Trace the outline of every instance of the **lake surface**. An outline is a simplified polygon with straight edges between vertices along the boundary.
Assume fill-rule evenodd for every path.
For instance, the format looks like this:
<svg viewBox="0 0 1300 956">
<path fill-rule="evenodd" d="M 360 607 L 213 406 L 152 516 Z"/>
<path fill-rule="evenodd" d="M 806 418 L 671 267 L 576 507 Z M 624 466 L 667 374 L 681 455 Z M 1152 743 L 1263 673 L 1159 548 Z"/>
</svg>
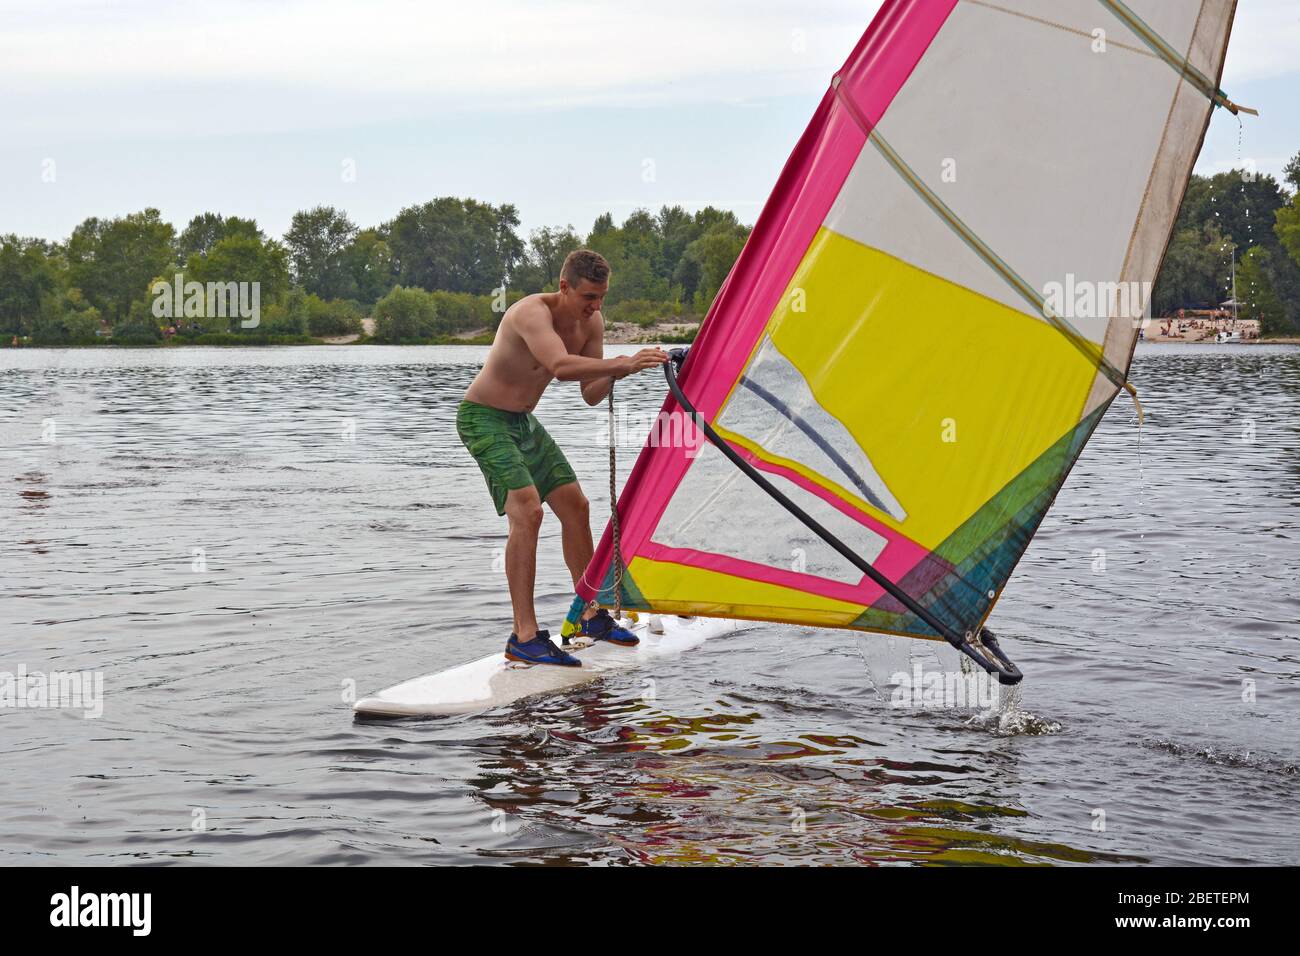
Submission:
<svg viewBox="0 0 1300 956">
<path fill-rule="evenodd" d="M 48 864 L 606 863 L 1009 863 L 1300 864 L 1297 800 L 1300 718 L 1300 348 L 1142 346 L 1133 371 L 1148 417 L 1140 435 L 1128 397 L 1116 401 L 1076 467 L 989 622 L 1028 677 L 997 714 L 890 708 L 889 676 L 927 655 L 953 669 L 947 647 L 872 635 L 760 625 L 639 673 L 483 714 L 436 720 L 354 721 L 348 699 L 500 648 L 511 624 L 500 558 L 505 529 L 453 427 L 455 406 L 486 351 L 475 347 L 0 351 L 0 672 L 100 671 L 104 712 L 94 720 L 73 709 L 1 708 L 0 862 Z M 581 475 L 600 524 L 608 514 L 605 409 L 587 409 L 572 386 L 552 389 L 538 411 Z M 555 629 L 571 599 L 554 517 L 546 519 L 538 573 L 538 612 Z M 653 372 L 619 385 L 632 415 L 657 411 L 665 386 Z M 635 443 L 620 449 L 623 476 L 635 458 Z"/>
</svg>

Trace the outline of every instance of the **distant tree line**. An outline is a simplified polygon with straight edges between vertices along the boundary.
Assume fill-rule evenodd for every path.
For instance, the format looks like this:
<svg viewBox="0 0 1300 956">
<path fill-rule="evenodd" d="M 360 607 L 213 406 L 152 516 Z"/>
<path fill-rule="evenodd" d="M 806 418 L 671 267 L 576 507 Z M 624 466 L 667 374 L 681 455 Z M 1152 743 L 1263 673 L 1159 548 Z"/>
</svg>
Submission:
<svg viewBox="0 0 1300 956">
<path fill-rule="evenodd" d="M 394 342 L 436 341 L 494 329 L 505 306 L 524 295 L 558 288 L 560 266 L 569 252 L 584 245 L 602 252 L 613 266 L 615 279 L 605 305 L 607 320 L 650 324 L 662 318 L 704 315 L 750 233 L 732 214 L 709 207 L 693 214 L 679 206 L 663 207 L 657 215 L 638 209 L 620 227 L 605 213 L 585 238 L 569 227 L 536 229 L 523 240 L 516 207 L 445 197 L 401 210 L 392 221 L 362 230 L 338 209 L 324 206 L 296 213 L 287 232 L 278 239 L 267 237 L 255 221 L 208 212 L 193 218 L 179 234 L 154 208 L 108 220 L 88 218 L 61 244 L 0 234 L 0 345 L 16 336 L 40 345 L 93 343 L 100 327 L 110 328 L 114 341 L 147 344 L 168 334 L 198 342 L 282 342 L 360 333 L 364 316 L 374 316 L 376 340 Z M 154 283 L 171 283 L 178 272 L 186 283 L 260 283 L 261 321 L 248 330 L 236 319 L 205 314 L 160 318 L 155 312 Z"/>
<path fill-rule="evenodd" d="M 296 213 L 285 236 L 269 239 L 253 220 L 207 213 L 194 217 L 180 233 L 153 208 L 114 219 L 87 218 L 63 243 L 0 234 L 0 345 L 18 337 L 37 344 L 93 343 L 100 328 L 111 328 L 113 341 L 146 344 L 162 341 L 164 332 L 195 342 L 288 342 L 362 333 L 362 317 L 374 317 L 377 342 L 420 342 L 465 339 L 494 329 L 505 306 L 524 295 L 557 289 L 561 264 L 569 251 L 584 245 L 605 255 L 615 274 L 606 303 L 606 319 L 646 325 L 668 318 L 698 319 L 706 313 L 751 232 L 731 213 L 709 207 L 691 214 L 680 206 L 636 210 L 620 225 L 606 212 L 584 237 L 569 227 L 536 229 L 524 240 L 516 207 L 447 196 L 403 209 L 390 222 L 361 229 L 340 210 L 324 206 Z M 1297 154 L 1278 180 L 1237 170 L 1192 178 L 1153 297 L 1154 315 L 1214 307 L 1231 296 L 1232 258 L 1237 262 L 1237 296 L 1243 317 L 1260 318 L 1265 334 L 1300 335 L 1300 159 Z M 223 315 L 157 317 L 152 289 L 157 281 L 170 282 L 179 272 L 187 283 L 258 282 L 262 317 L 255 329 Z"/>
<path fill-rule="evenodd" d="M 1233 260 L 1236 264 L 1236 296 L 1241 317 L 1259 319 L 1263 335 L 1300 335 L 1300 153 L 1285 166 L 1282 184 L 1273 177 L 1236 169 L 1209 177 L 1193 176 L 1182 206 L 1160 276 L 1153 292 L 1153 315 L 1169 316 L 1181 309 L 1213 309 L 1233 298 Z"/>
</svg>

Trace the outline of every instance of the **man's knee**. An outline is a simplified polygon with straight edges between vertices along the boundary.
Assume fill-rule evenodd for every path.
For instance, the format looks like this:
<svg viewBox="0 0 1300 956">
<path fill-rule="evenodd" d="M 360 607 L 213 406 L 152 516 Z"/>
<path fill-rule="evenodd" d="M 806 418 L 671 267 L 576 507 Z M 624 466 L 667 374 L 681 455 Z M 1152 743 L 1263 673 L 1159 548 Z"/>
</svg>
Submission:
<svg viewBox="0 0 1300 956">
<path fill-rule="evenodd" d="M 563 524 L 583 522 L 589 521 L 590 503 L 576 481 L 557 488 L 548 495 L 546 502 Z"/>
<path fill-rule="evenodd" d="M 588 524 L 590 519 L 590 503 L 579 487 L 575 484 L 572 491 L 566 497 L 564 513 L 560 515 L 561 519 L 584 524 Z"/>
<path fill-rule="evenodd" d="M 506 505 L 506 512 L 511 529 L 535 533 L 540 528 L 543 518 L 543 510 L 535 489 L 530 488 L 522 491 L 531 493 L 511 492 Z"/>
</svg>

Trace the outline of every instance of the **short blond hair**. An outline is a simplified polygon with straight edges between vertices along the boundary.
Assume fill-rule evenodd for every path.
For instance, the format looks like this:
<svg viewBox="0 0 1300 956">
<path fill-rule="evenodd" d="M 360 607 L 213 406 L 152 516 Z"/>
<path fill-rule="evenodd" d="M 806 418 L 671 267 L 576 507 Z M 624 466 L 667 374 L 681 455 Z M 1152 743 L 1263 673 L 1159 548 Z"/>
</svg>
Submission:
<svg viewBox="0 0 1300 956">
<path fill-rule="evenodd" d="M 572 252 L 566 257 L 560 274 L 572 288 L 577 288 L 584 279 L 597 284 L 607 283 L 611 270 L 608 261 L 600 254 L 588 249 L 580 249 Z"/>
</svg>

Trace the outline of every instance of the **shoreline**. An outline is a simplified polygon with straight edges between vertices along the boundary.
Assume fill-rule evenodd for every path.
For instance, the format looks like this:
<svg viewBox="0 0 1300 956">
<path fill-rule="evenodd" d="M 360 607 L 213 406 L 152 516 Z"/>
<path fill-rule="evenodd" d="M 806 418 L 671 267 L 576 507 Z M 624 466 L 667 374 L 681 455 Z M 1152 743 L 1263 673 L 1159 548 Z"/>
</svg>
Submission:
<svg viewBox="0 0 1300 956">
<path fill-rule="evenodd" d="M 61 349 L 129 348 L 133 349 L 214 348 L 237 347 L 261 348 L 319 346 L 412 345 L 425 346 L 466 345 L 486 346 L 492 343 L 496 330 L 487 327 L 416 342 L 378 342 L 373 339 L 374 323 L 372 319 L 364 319 L 365 333 L 340 336 L 310 337 L 305 341 L 286 342 L 228 341 L 215 342 L 187 341 L 177 336 L 154 343 L 116 343 L 109 339 L 73 344 L 49 344 L 21 343 L 17 346 L 0 341 L 0 349 L 50 348 Z M 605 345 L 690 344 L 701 323 L 685 322 L 656 323 L 644 326 L 628 323 L 613 322 L 606 328 Z"/>
<path fill-rule="evenodd" d="M 377 345 L 406 346 L 491 345 L 495 334 L 494 328 L 485 327 L 426 340 L 407 342 L 379 342 L 373 339 L 374 321 L 368 318 L 363 320 L 363 333 L 340 336 L 310 337 L 295 342 L 237 341 L 204 342 L 186 341 L 177 336 L 154 343 L 115 343 L 110 339 L 72 344 L 48 344 L 22 343 L 15 346 L 6 341 L 0 343 L 0 349 L 48 348 L 57 349 L 128 348 L 214 348 L 235 347 L 258 348 L 319 346 L 356 346 Z M 606 328 L 605 345 L 672 345 L 691 344 L 702 323 L 675 321 L 641 325 L 623 322 L 611 322 Z M 1158 346 L 1219 345 L 1249 346 L 1266 345 L 1300 345 L 1300 336 L 1261 337 L 1226 343 L 1215 343 L 1212 331 L 1207 337 L 1193 339 L 1184 335 L 1143 337 L 1138 343 Z"/>
<path fill-rule="evenodd" d="M 1300 337 L 1257 338 L 1230 342 L 1218 343 L 1211 338 L 1194 340 L 1186 338 L 1173 337 L 1141 338 L 1138 344 L 1145 344 L 1165 346 L 1180 346 L 1223 345 L 1246 346 L 1269 345 L 1300 345 Z"/>
</svg>

